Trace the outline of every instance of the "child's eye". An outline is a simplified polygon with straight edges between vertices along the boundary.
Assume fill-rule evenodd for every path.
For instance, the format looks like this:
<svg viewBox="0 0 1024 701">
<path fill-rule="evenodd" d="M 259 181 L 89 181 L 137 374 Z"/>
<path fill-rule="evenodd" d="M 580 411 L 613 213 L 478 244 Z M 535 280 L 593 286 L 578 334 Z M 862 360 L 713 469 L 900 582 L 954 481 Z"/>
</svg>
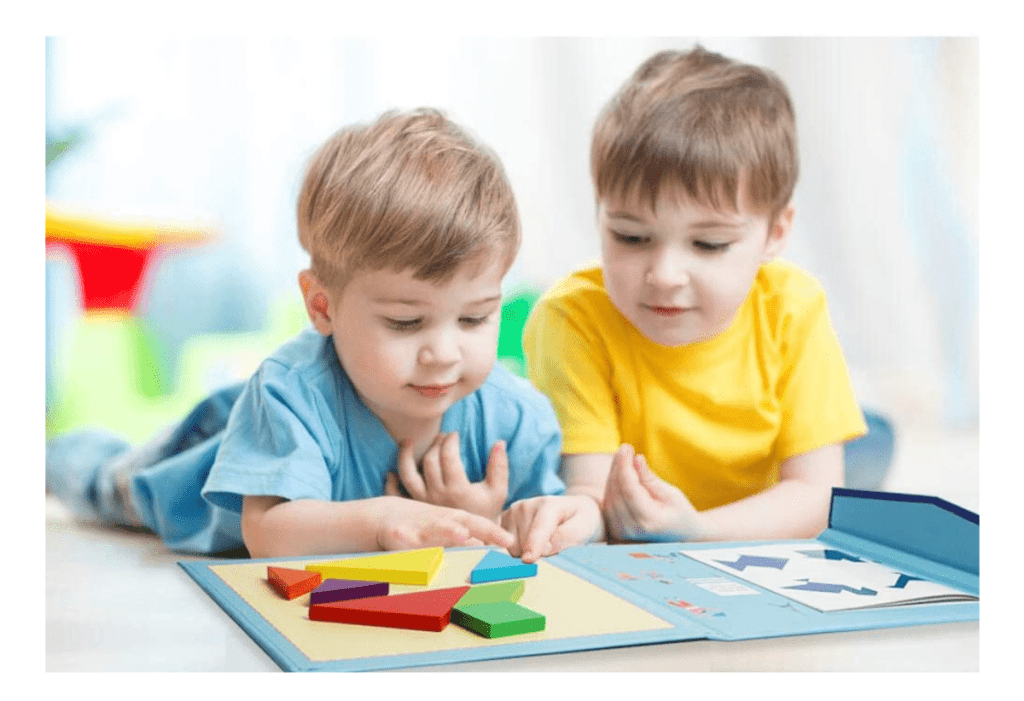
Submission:
<svg viewBox="0 0 1024 701">
<path fill-rule="evenodd" d="M 711 252 L 722 252 L 728 249 L 731 244 L 729 242 L 715 243 L 700 241 L 694 241 L 694 246 L 701 250 Z"/>
<path fill-rule="evenodd" d="M 612 232 L 613 238 L 619 243 L 629 246 L 642 246 L 650 241 L 649 237 L 637 235 L 618 233 L 620 232 Z"/>
<path fill-rule="evenodd" d="M 384 320 L 387 326 L 393 330 L 400 331 L 409 331 L 417 328 L 421 323 L 421 319 L 414 319 L 404 320 L 385 318 Z"/>
<path fill-rule="evenodd" d="M 474 327 L 479 326 L 483 324 L 489 319 L 489 315 L 478 317 L 460 317 L 460 323 L 470 327 Z"/>
</svg>

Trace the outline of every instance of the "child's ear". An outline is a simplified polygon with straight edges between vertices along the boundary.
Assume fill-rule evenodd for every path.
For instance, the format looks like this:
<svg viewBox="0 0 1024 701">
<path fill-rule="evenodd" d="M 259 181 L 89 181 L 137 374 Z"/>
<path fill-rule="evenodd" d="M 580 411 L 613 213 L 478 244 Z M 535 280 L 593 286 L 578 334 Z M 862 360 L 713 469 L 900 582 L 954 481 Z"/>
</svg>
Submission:
<svg viewBox="0 0 1024 701">
<path fill-rule="evenodd" d="M 770 227 L 763 257 L 764 261 L 771 260 L 780 254 L 787 244 L 793 225 L 796 210 L 792 204 L 788 204 L 778 215 Z"/>
<path fill-rule="evenodd" d="M 308 316 L 316 329 L 321 335 L 328 336 L 332 334 L 330 303 L 327 291 L 310 270 L 304 270 L 299 273 L 298 279 Z"/>
</svg>

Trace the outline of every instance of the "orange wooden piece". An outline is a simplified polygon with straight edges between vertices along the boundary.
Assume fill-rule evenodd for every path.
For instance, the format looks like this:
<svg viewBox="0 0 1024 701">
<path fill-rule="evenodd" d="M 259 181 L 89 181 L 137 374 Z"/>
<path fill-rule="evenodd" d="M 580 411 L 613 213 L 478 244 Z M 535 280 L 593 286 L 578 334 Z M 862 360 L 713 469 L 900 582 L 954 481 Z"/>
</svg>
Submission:
<svg viewBox="0 0 1024 701">
<path fill-rule="evenodd" d="M 440 589 L 311 605 L 309 609 L 309 616 L 311 620 L 441 632 L 449 623 L 452 609 L 470 587 L 461 586 L 450 588 Z"/>
<path fill-rule="evenodd" d="M 302 595 L 308 593 L 320 585 L 322 578 L 320 574 L 307 571 L 279 567 L 267 566 L 267 577 L 271 585 L 284 597 L 290 600 Z"/>
</svg>

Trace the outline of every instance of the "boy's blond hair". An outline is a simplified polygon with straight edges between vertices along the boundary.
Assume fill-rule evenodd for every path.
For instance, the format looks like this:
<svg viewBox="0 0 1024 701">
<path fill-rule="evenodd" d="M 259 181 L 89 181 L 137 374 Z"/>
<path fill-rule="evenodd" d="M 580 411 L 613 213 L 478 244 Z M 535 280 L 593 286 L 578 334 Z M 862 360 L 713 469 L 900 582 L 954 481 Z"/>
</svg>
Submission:
<svg viewBox="0 0 1024 701">
<path fill-rule="evenodd" d="M 514 196 L 498 157 L 437 110 L 424 108 L 406 112 L 388 111 L 371 124 L 342 128 L 317 151 L 308 167 L 298 199 L 297 214 L 300 243 L 310 255 L 312 272 L 327 288 L 340 291 L 357 270 L 412 270 L 417 278 L 444 283 L 465 263 L 480 265 L 498 258 L 507 272 L 521 244 L 520 223 Z"/>
<path fill-rule="evenodd" d="M 737 207 L 738 187 L 744 185 L 754 207 L 774 220 L 791 199 L 799 171 L 794 111 L 786 85 L 771 71 L 735 61 L 697 46 L 689 52 L 663 51 L 645 61 L 604 108 L 595 123 L 591 151 L 591 173 L 597 197 L 637 195 L 653 209 L 663 181 L 682 187 L 692 199 L 719 209 Z"/>
</svg>

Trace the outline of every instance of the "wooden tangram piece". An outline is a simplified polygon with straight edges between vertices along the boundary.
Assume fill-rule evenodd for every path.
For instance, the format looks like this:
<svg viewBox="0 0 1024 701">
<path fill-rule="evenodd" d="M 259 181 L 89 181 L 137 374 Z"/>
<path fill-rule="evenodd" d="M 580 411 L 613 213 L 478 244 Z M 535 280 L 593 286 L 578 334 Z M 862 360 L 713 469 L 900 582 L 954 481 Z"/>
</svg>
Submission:
<svg viewBox="0 0 1024 701">
<path fill-rule="evenodd" d="M 487 638 L 496 638 L 545 630 L 546 620 L 545 616 L 514 602 L 508 601 L 497 601 L 456 607 L 451 614 L 451 621 L 460 626 Z"/>
<path fill-rule="evenodd" d="M 389 592 L 389 584 L 385 582 L 379 582 L 344 579 L 329 579 L 324 580 L 310 595 L 310 605 L 326 603 L 330 602 L 381 596 L 387 596 Z"/>
<path fill-rule="evenodd" d="M 474 584 L 479 583 L 535 576 L 537 572 L 537 563 L 525 564 L 519 559 L 499 551 L 492 550 L 487 553 L 470 573 L 470 582 Z"/>
<path fill-rule="evenodd" d="M 321 584 L 322 576 L 318 573 L 281 567 L 267 566 L 267 578 L 270 584 L 285 598 L 291 600 L 311 591 Z"/>
<path fill-rule="evenodd" d="M 467 590 L 468 586 L 449 588 L 312 605 L 308 608 L 310 620 L 431 631 L 442 631 L 449 623 L 453 607 Z"/>
<path fill-rule="evenodd" d="M 525 582 L 521 580 L 512 580 L 487 584 L 472 586 L 457 603 L 456 608 L 482 603 L 491 603 L 501 601 L 508 601 L 517 602 L 522 596 L 525 590 Z"/>
<path fill-rule="evenodd" d="M 428 585 L 440 569 L 444 556 L 442 547 L 434 547 L 415 550 L 394 552 L 366 557 L 343 559 L 306 565 L 305 570 L 319 573 L 325 578 L 364 580 L 389 582 L 395 584 Z"/>
</svg>

